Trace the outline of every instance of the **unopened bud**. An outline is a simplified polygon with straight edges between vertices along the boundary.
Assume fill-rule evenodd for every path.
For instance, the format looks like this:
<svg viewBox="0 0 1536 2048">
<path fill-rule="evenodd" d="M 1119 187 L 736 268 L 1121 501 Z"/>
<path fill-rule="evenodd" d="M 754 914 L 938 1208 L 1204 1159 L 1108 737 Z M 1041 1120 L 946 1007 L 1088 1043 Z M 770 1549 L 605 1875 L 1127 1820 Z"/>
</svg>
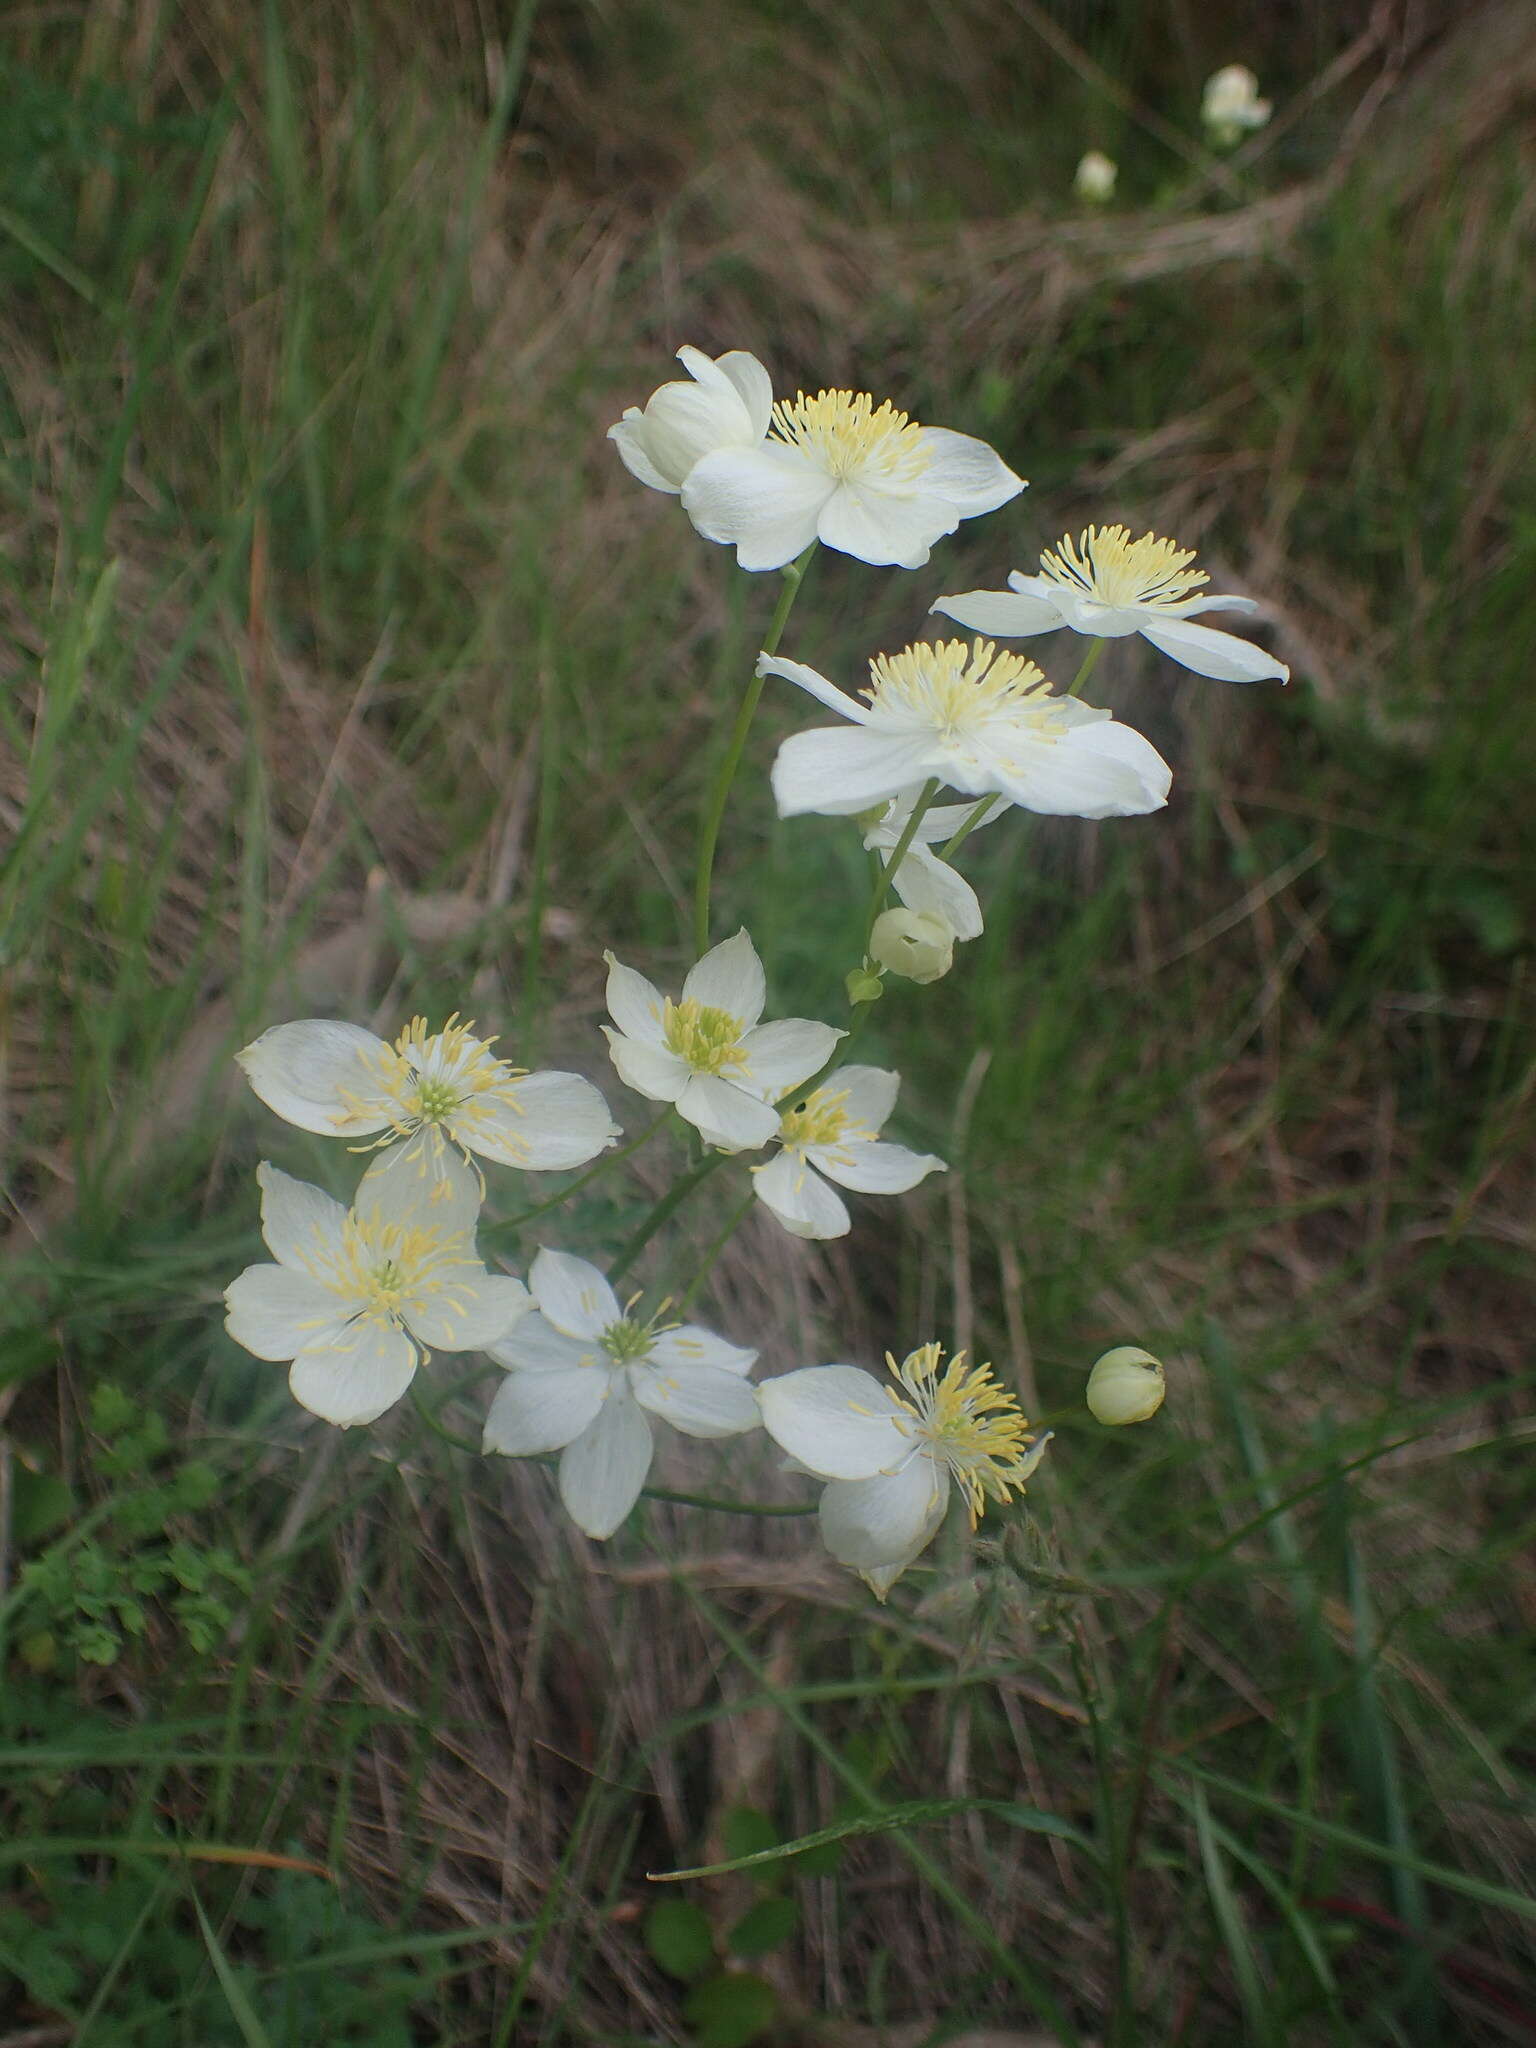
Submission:
<svg viewBox="0 0 1536 2048">
<path fill-rule="evenodd" d="M 886 970 L 921 984 L 931 983 L 949 972 L 953 960 L 954 932 L 944 920 L 931 913 L 892 908 L 881 915 L 874 924 L 869 950 L 874 961 Z"/>
<path fill-rule="evenodd" d="M 883 995 L 883 985 L 880 976 L 862 967 L 849 972 L 845 979 L 845 986 L 850 1004 L 855 1006 L 874 1002 Z"/>
<path fill-rule="evenodd" d="M 1162 1405 L 1166 1390 L 1164 1366 L 1150 1354 L 1137 1347 L 1122 1346 L 1103 1354 L 1092 1368 L 1085 1395 L 1089 1409 L 1101 1424 L 1116 1426 L 1147 1421 Z"/>
<path fill-rule="evenodd" d="M 1117 176 L 1117 166 L 1107 155 L 1097 150 L 1088 150 L 1080 160 L 1074 178 L 1074 189 L 1077 196 L 1088 203 L 1103 204 L 1113 197 Z"/>
</svg>

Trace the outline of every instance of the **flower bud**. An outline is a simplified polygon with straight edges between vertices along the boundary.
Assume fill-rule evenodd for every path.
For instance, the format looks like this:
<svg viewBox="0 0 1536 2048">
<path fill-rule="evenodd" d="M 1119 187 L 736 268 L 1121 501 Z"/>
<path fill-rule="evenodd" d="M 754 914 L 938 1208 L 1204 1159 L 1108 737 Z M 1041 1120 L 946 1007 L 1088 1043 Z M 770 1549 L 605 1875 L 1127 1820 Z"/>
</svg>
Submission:
<svg viewBox="0 0 1536 2048">
<path fill-rule="evenodd" d="M 850 972 L 845 978 L 845 986 L 849 1003 L 855 1006 L 874 1002 L 883 995 L 883 985 L 879 976 L 863 966 Z"/>
<path fill-rule="evenodd" d="M 875 963 L 888 971 L 922 984 L 936 981 L 949 971 L 953 957 L 954 933 L 947 923 L 935 914 L 904 909 L 889 909 L 876 920 L 868 949 Z"/>
<path fill-rule="evenodd" d="M 1074 178 L 1074 191 L 1079 198 L 1089 203 L 1100 204 L 1108 202 L 1113 197 L 1117 176 L 1117 166 L 1107 155 L 1097 150 L 1088 150 L 1080 160 Z"/>
<path fill-rule="evenodd" d="M 1164 1367 L 1144 1349 L 1124 1345 L 1106 1352 L 1093 1366 L 1086 1389 L 1087 1406 L 1099 1423 L 1114 1426 L 1143 1422 L 1151 1417 L 1163 1403 L 1166 1391 Z"/>
</svg>

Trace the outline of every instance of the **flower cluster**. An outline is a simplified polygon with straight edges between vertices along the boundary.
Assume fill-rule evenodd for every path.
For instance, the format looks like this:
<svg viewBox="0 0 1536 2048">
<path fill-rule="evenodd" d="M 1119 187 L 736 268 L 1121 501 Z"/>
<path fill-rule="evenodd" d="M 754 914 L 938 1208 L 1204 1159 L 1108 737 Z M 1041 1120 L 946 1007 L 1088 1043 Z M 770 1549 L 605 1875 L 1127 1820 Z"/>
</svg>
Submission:
<svg viewBox="0 0 1536 2048">
<path fill-rule="evenodd" d="M 286 1363 L 295 1400 L 341 1428 L 374 1422 L 405 1394 L 432 1353 L 478 1354 L 499 1381 L 482 1423 L 484 1453 L 558 1459 L 558 1493 L 576 1525 L 597 1541 L 616 1533 L 647 1486 L 657 1419 L 696 1439 L 736 1439 L 761 1426 L 800 1471 L 824 1482 L 818 1512 L 826 1548 L 882 1597 L 935 1536 L 956 1488 L 972 1520 L 1021 1494 L 1046 1449 L 990 1367 L 921 1343 L 880 1379 L 850 1363 L 796 1365 L 754 1385 L 758 1353 L 685 1319 L 708 1262 L 677 1293 L 619 1293 L 621 1275 L 697 1185 L 734 1173 L 740 1197 L 714 1249 L 755 1206 L 798 1239 L 838 1239 L 853 1227 L 845 1195 L 898 1196 L 946 1168 L 942 1158 L 887 1139 L 900 1076 L 849 1055 L 887 976 L 931 984 L 984 928 L 980 896 L 952 860 L 971 833 L 1021 810 L 1099 820 L 1149 815 L 1167 804 L 1171 770 L 1144 735 L 1077 694 L 1106 643 L 1136 634 L 1189 670 L 1231 680 L 1285 679 L 1285 668 L 1249 641 L 1191 622 L 1205 610 L 1254 610 L 1249 599 L 1210 595 L 1189 551 L 1122 525 L 1092 526 L 1043 554 L 1038 573 L 932 601 L 974 638 L 926 639 L 869 658 L 867 684 L 850 693 L 776 647 L 810 550 L 821 544 L 874 564 L 916 569 L 959 523 L 1010 502 L 1025 484 L 983 441 L 916 423 L 889 401 L 840 389 L 780 399 L 754 356 L 683 349 L 688 380 L 666 384 L 609 430 L 626 467 L 753 573 L 783 570 L 786 590 L 701 819 L 696 897 L 697 959 L 670 993 L 608 951 L 605 1040 L 616 1078 L 662 1114 L 627 1146 L 600 1090 L 582 1074 L 519 1070 L 455 1015 L 434 1031 L 418 1016 L 391 1040 L 344 1020 L 304 1019 L 270 1028 L 237 1056 L 256 1096 L 286 1122 L 371 1155 L 350 1205 L 265 1163 L 257 1171 L 269 1263 L 251 1266 L 226 1289 L 228 1333 L 259 1358 Z M 765 1016 L 769 980 L 748 931 L 708 944 L 715 840 L 759 694 L 769 680 L 785 682 L 835 716 L 784 739 L 768 774 L 779 817 L 852 819 L 871 863 L 862 945 L 845 978 L 852 1023 Z M 529 1245 L 525 1277 L 487 1265 L 476 1243 L 489 1168 L 595 1177 L 667 1125 L 692 1154 L 608 1268 L 550 1244 Z M 1103 1421 L 1144 1420 L 1162 1400 L 1162 1369 L 1144 1352 L 1124 1348 L 1099 1362 L 1088 1397 Z M 1060 630 L 1091 643 L 1070 685 L 1056 689 L 1036 662 L 997 643 Z M 527 1221 L 565 1206 L 560 1192 L 535 1204 Z"/>
</svg>

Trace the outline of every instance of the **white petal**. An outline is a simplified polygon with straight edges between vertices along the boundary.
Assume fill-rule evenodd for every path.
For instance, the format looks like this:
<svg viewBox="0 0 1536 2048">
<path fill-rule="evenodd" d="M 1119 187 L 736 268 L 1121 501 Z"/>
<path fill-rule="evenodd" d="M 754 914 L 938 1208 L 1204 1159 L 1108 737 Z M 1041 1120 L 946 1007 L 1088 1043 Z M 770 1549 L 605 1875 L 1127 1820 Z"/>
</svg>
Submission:
<svg viewBox="0 0 1536 2048">
<path fill-rule="evenodd" d="M 531 1298 L 523 1283 L 509 1276 L 487 1273 L 476 1261 L 466 1258 L 464 1272 L 450 1274 L 431 1294 L 408 1304 L 404 1317 L 412 1333 L 432 1348 L 454 1352 L 481 1348 L 505 1337 L 531 1309 Z"/>
<path fill-rule="evenodd" d="M 1187 618 L 1206 611 L 1218 609 L 1236 610 L 1246 613 L 1256 612 L 1259 608 L 1256 600 L 1238 595 L 1205 593 L 1198 596 L 1179 601 L 1175 606 L 1159 607 L 1160 612 L 1182 618 Z"/>
<path fill-rule="evenodd" d="M 407 1143 L 377 1154 L 362 1178 L 354 1202 L 354 1211 L 364 1224 L 406 1232 L 418 1229 L 432 1229 L 443 1239 L 470 1238 L 478 1218 L 483 1194 L 479 1176 L 433 1127 Z"/>
<path fill-rule="evenodd" d="M 606 1002 L 609 1013 L 622 1033 L 635 1041 L 657 1047 L 664 1045 L 663 1017 L 664 1005 L 662 996 L 651 982 L 634 970 L 622 965 L 609 951 L 604 956 L 608 966 Z"/>
<path fill-rule="evenodd" d="M 614 444 L 628 470 L 641 482 L 651 488 L 670 495 L 678 495 L 680 486 L 661 471 L 649 452 L 649 434 L 643 414 L 639 408 L 631 407 L 607 431 L 607 436 Z"/>
<path fill-rule="evenodd" d="M 530 1289 L 541 1313 L 556 1330 L 572 1338 L 593 1339 L 622 1319 L 622 1309 L 605 1276 L 588 1261 L 567 1253 L 545 1248 L 538 1252 L 529 1275 Z"/>
<path fill-rule="evenodd" d="M 778 1112 L 770 1105 L 719 1076 L 693 1074 L 677 1100 L 677 1112 L 697 1127 L 707 1143 L 727 1152 L 759 1149 L 778 1132 Z"/>
<path fill-rule="evenodd" d="M 248 1268 L 224 1290 L 228 1313 L 225 1326 L 230 1336 L 260 1359 L 289 1361 L 305 1348 L 345 1337 L 349 1310 L 332 1290 L 306 1274 L 277 1265 L 263 1264 Z"/>
<path fill-rule="evenodd" d="M 564 1504 L 578 1526 L 590 1537 L 601 1539 L 611 1535 L 632 1509 L 651 1464 L 652 1440 L 649 1423 L 621 1382 L 615 1383 L 593 1423 L 563 1452 L 559 1470 L 559 1487 Z"/>
<path fill-rule="evenodd" d="M 893 886 L 900 901 L 911 910 L 937 916 L 961 941 L 977 938 L 984 928 L 980 903 L 972 886 L 952 867 L 924 846 L 914 844 L 909 848 L 893 878 Z M 998 813 L 1008 807 L 999 803 Z"/>
<path fill-rule="evenodd" d="M 847 1235 L 852 1223 L 845 1205 L 799 1154 L 784 1150 L 762 1168 L 754 1170 L 753 1186 L 756 1195 L 790 1234 L 803 1239 L 828 1240 Z"/>
<path fill-rule="evenodd" d="M 946 1170 L 946 1162 L 933 1155 L 921 1155 L 899 1145 L 882 1141 L 855 1142 L 844 1145 L 811 1146 L 808 1156 L 821 1171 L 844 1186 L 858 1192 L 889 1194 L 907 1192 L 932 1172 Z"/>
<path fill-rule="evenodd" d="M 686 975 L 681 997 L 722 1010 L 745 1029 L 755 1024 L 763 1009 L 766 994 L 764 968 L 744 928 L 706 953 Z"/>
<path fill-rule="evenodd" d="M 610 1375 L 598 1367 L 560 1371 L 510 1372 L 492 1399 L 484 1424 L 483 1450 L 514 1456 L 535 1454 L 564 1448 L 592 1424 L 603 1405 Z"/>
<path fill-rule="evenodd" d="M 313 1348 L 296 1355 L 289 1374 L 290 1391 L 301 1405 L 341 1428 L 372 1422 L 402 1397 L 415 1374 L 418 1356 L 416 1345 L 400 1329 L 371 1323 L 357 1323 L 344 1341 L 322 1348 Z"/>
<path fill-rule="evenodd" d="M 579 1076 L 558 1071 L 524 1075 L 506 1086 L 507 1104 L 487 1105 L 487 1114 L 463 1131 L 463 1141 L 483 1157 L 527 1170 L 561 1170 L 586 1164 L 611 1146 L 621 1134 L 596 1086 Z"/>
<path fill-rule="evenodd" d="M 1109 721 L 1072 727 L 1053 744 L 1025 744 L 995 756 L 994 768 L 1005 793 L 1025 808 L 1046 814 L 1093 818 L 1140 815 L 1163 807 L 1172 774 L 1150 743 L 1127 727 Z"/>
<path fill-rule="evenodd" d="M 792 561 L 816 539 L 818 515 L 835 486 L 832 479 L 793 448 L 768 443 L 749 448 L 722 449 L 705 456 L 692 470 L 682 490 L 682 503 L 697 530 L 709 540 L 736 545 L 738 563 L 743 569 L 759 571 L 780 568 Z"/>
<path fill-rule="evenodd" d="M 839 1040 L 847 1035 L 844 1030 L 811 1020 L 784 1019 L 749 1030 L 741 1044 L 749 1064 L 745 1084 L 775 1102 L 826 1064 Z"/>
<path fill-rule="evenodd" d="M 909 841 L 909 847 L 923 847 L 946 842 L 966 823 L 976 809 L 974 802 L 956 805 L 934 806 L 925 811 Z M 864 832 L 865 848 L 893 850 L 905 833 L 916 798 L 916 792 L 891 799 L 884 814 Z M 1007 805 L 999 801 L 970 829 L 978 830 L 1005 813 Z"/>
<path fill-rule="evenodd" d="M 265 1161 L 258 1166 L 256 1177 L 261 1190 L 262 1231 L 267 1245 L 280 1264 L 308 1268 L 314 1259 L 330 1260 L 340 1255 L 343 1246 L 346 1211 L 343 1205 L 316 1187 L 284 1173 Z"/>
<path fill-rule="evenodd" d="M 1153 622 L 1147 615 L 1140 628 L 1146 640 L 1193 672 L 1218 679 L 1248 683 L 1266 679 L 1288 681 L 1290 670 L 1259 647 L 1238 636 L 1189 623 L 1183 619 Z"/>
<path fill-rule="evenodd" d="M 610 1057 L 621 1080 L 638 1093 L 654 1101 L 674 1103 L 692 1075 L 691 1070 L 679 1056 L 663 1046 L 654 1046 L 631 1039 L 605 1026 L 603 1031 L 608 1043 Z"/>
<path fill-rule="evenodd" d="M 764 1382 L 757 1388 L 765 1427 L 774 1440 L 813 1473 L 826 1478 L 869 1478 L 882 1471 L 894 1471 L 912 1453 L 916 1440 L 910 1433 L 910 1422 L 885 1384 L 858 1368 L 842 1364 L 797 1369 Z"/>
<path fill-rule="evenodd" d="M 695 1325 L 684 1325 L 657 1333 L 649 1354 L 650 1362 L 659 1367 L 671 1369 L 706 1366 L 744 1377 L 750 1370 L 758 1355 L 755 1350 L 734 1345 L 718 1335 Z"/>
<path fill-rule="evenodd" d="M 845 482 L 832 494 L 821 511 L 817 532 L 823 544 L 872 564 L 919 568 L 928 561 L 933 542 L 957 529 L 962 514 L 947 498 L 919 489 L 918 493 L 885 491 L 867 482 Z"/>
<path fill-rule="evenodd" d="M 828 1551 L 839 1561 L 861 1572 L 906 1565 L 932 1540 L 944 1518 L 948 1500 L 948 1478 L 932 1457 L 919 1453 L 896 1473 L 862 1480 L 835 1482 L 824 1490 L 819 1509 L 820 1530 Z"/>
<path fill-rule="evenodd" d="M 758 1427 L 760 1417 L 754 1388 L 742 1377 L 709 1365 L 681 1365 L 661 1367 L 651 1362 L 634 1364 L 630 1369 L 633 1394 L 643 1407 L 688 1435 L 709 1439 L 732 1436 Z"/>
<path fill-rule="evenodd" d="M 877 1133 L 892 1113 L 899 1093 L 900 1077 L 896 1072 L 867 1065 L 849 1065 L 836 1070 L 825 1086 L 843 1097 L 841 1106 L 852 1124 L 871 1136 Z"/>
<path fill-rule="evenodd" d="M 1025 481 L 1012 472 L 988 444 L 974 437 L 941 428 L 925 428 L 921 440 L 930 460 L 920 479 L 920 490 L 948 500 L 965 518 L 992 512 L 1015 497 L 1026 487 Z"/>
<path fill-rule="evenodd" d="M 865 703 L 845 693 L 809 666 L 760 652 L 756 666 L 758 675 L 776 677 L 789 681 L 826 706 L 852 722 L 859 724 L 868 723 L 869 711 Z"/>
<path fill-rule="evenodd" d="M 1064 624 L 1063 612 L 1055 595 L 1003 591 L 975 590 L 941 597 L 929 609 L 947 616 L 973 631 L 993 638 L 1024 638 L 1057 629 Z"/>
<path fill-rule="evenodd" d="M 349 1023 L 326 1020 L 302 1020 L 270 1028 L 234 1056 L 259 1098 L 284 1119 L 304 1129 L 330 1136 L 362 1136 L 385 1129 L 391 1120 L 384 1104 L 380 1060 L 390 1048 L 372 1033 Z"/>
<path fill-rule="evenodd" d="M 780 747 L 770 776 L 780 817 L 805 814 L 852 815 L 910 788 L 935 771 L 936 753 L 930 735 L 880 732 L 856 727 L 816 729 L 790 736 Z"/>
<path fill-rule="evenodd" d="M 729 379 L 742 399 L 755 436 L 759 440 L 766 436 L 771 424 L 773 399 L 771 378 L 760 360 L 746 351 L 729 351 L 715 360 L 715 369 Z"/>
<path fill-rule="evenodd" d="M 486 1343 L 484 1348 L 488 1356 L 498 1364 L 519 1371 L 567 1372 L 583 1367 L 600 1366 L 606 1368 L 606 1357 L 593 1338 L 571 1338 L 558 1330 L 536 1309 L 520 1319 L 503 1337 Z"/>
<path fill-rule="evenodd" d="M 739 394 L 726 378 L 720 378 L 708 384 L 675 382 L 660 388 L 647 403 L 642 422 L 634 427 L 635 436 L 658 471 L 679 491 L 699 460 L 716 450 L 751 443 L 755 438 L 752 423 Z"/>
</svg>

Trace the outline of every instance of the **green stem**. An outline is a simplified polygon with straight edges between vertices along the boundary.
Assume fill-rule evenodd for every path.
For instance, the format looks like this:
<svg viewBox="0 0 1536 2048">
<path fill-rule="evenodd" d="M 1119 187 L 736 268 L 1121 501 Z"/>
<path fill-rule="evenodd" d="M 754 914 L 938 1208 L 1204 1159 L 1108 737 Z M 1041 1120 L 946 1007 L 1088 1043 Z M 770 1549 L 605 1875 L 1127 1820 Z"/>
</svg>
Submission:
<svg viewBox="0 0 1536 2048">
<path fill-rule="evenodd" d="M 623 1147 L 600 1154 L 598 1160 L 552 1196 L 510 1218 L 496 1219 L 481 1225 L 482 1233 L 489 1235 L 520 1230 L 533 1220 L 564 1204 L 568 1199 L 613 1166 L 633 1155 L 660 1130 L 672 1114 L 670 1106 Z"/>
<path fill-rule="evenodd" d="M 709 921 L 713 868 L 720 830 L 731 789 L 741 759 L 765 680 L 755 667 L 739 708 L 732 735 L 709 795 L 700 833 L 695 883 L 694 932 L 696 954 L 702 956 L 709 948 Z M 784 586 L 761 648 L 762 654 L 775 654 L 815 546 L 815 542 L 782 571 Z"/>
<path fill-rule="evenodd" d="M 940 849 L 939 858 L 947 860 L 971 832 L 982 823 L 989 811 L 1003 800 L 998 795 L 992 794 L 983 797 L 973 808 L 957 830 Z"/>
<path fill-rule="evenodd" d="M 751 1186 L 709 1248 L 701 1264 L 678 1303 L 679 1311 L 686 1315 L 718 1257 L 737 1230 L 755 1201 L 755 1190 Z"/>
<path fill-rule="evenodd" d="M 1096 637 L 1092 641 L 1078 670 L 1066 693 L 1070 697 L 1075 697 L 1094 669 L 1107 643 L 1104 637 Z"/>
<path fill-rule="evenodd" d="M 897 843 L 874 885 L 866 919 L 863 948 L 866 957 L 873 931 L 900 864 L 912 844 L 922 819 L 935 800 L 940 785 L 937 777 L 928 780 L 912 809 Z"/>
<path fill-rule="evenodd" d="M 608 1279 L 614 1286 L 623 1277 L 645 1246 L 694 1189 L 725 1163 L 731 1154 L 714 1151 L 690 1172 L 682 1175 L 654 1205 L 620 1250 L 609 1269 Z"/>
</svg>

